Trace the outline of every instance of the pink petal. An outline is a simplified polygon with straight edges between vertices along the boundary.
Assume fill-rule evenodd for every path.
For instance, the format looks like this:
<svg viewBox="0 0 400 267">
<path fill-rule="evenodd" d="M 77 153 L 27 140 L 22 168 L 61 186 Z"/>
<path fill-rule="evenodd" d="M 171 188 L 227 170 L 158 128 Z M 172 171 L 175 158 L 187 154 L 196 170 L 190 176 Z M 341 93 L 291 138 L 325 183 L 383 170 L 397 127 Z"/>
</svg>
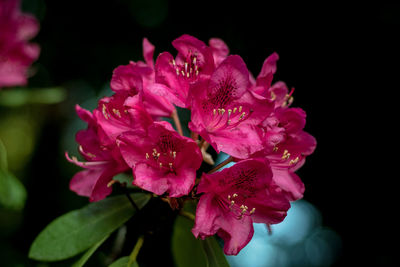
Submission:
<svg viewBox="0 0 400 267">
<path fill-rule="evenodd" d="M 209 45 L 212 49 L 214 60 L 214 61 L 217 67 L 229 54 L 229 49 L 228 47 L 222 39 L 216 38 L 211 38 L 209 41 Z"/>
<path fill-rule="evenodd" d="M 153 57 L 155 48 L 154 45 L 153 45 L 149 42 L 147 38 L 144 38 L 143 41 L 143 56 L 147 65 L 152 68 L 154 67 L 154 61 Z"/>
<path fill-rule="evenodd" d="M 113 74 L 110 85 L 111 89 L 116 92 L 120 91 L 124 91 L 132 95 L 137 94 L 142 91 L 142 79 L 140 75 L 134 69 L 132 63 L 127 65 L 123 65 L 119 66 L 115 69 L 114 68 Z"/>
</svg>

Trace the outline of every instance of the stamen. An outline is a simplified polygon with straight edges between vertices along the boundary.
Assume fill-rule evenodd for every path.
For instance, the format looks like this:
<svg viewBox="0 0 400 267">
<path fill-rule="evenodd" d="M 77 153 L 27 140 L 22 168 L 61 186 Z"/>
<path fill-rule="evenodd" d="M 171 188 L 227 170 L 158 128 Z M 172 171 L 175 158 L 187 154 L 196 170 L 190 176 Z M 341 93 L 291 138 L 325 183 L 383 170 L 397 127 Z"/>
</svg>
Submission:
<svg viewBox="0 0 400 267">
<path fill-rule="evenodd" d="M 243 118 L 246 114 L 246 112 L 244 112 L 240 115 L 239 120 L 243 119 Z"/>
<path fill-rule="evenodd" d="M 225 109 L 222 108 L 221 110 L 221 114 L 222 116 L 225 112 Z"/>
<path fill-rule="evenodd" d="M 173 153 L 173 157 L 175 160 L 176 156 L 176 151 L 171 152 Z"/>
<path fill-rule="evenodd" d="M 102 109 L 103 116 L 107 119 L 109 118 L 109 114 L 107 113 L 107 109 L 105 105 L 106 104 L 103 104 Z"/>
<path fill-rule="evenodd" d="M 190 76 L 189 72 L 186 73 L 187 78 L 191 77 Z"/>
<path fill-rule="evenodd" d="M 276 95 L 271 91 L 271 100 L 275 100 L 276 99 Z"/>
<path fill-rule="evenodd" d="M 178 77 L 179 75 L 179 70 L 180 69 L 176 68 L 176 73 Z"/>
<path fill-rule="evenodd" d="M 237 111 L 237 107 L 236 106 L 233 110 L 233 114 L 234 113 Z"/>
<path fill-rule="evenodd" d="M 173 58 L 172 63 L 175 67 L 176 65 L 176 63 L 174 59 Z"/>
<path fill-rule="evenodd" d="M 216 109 L 213 109 L 213 115 L 216 115 Z"/>
<path fill-rule="evenodd" d="M 232 112 L 232 110 L 230 109 L 228 109 L 228 116 L 230 116 Z"/>
<path fill-rule="evenodd" d="M 162 169 L 162 165 L 163 166 L 161 162 L 159 164 L 160 169 L 161 167 Z"/>
<path fill-rule="evenodd" d="M 233 198 L 237 197 L 238 195 L 239 194 L 235 193 L 233 194 Z"/>
<path fill-rule="evenodd" d="M 257 209 L 255 208 L 254 208 L 249 212 L 251 216 L 253 213 L 254 215 L 255 210 Z"/>
<path fill-rule="evenodd" d="M 185 76 L 185 72 L 182 70 L 181 69 L 182 76 Z"/>
<path fill-rule="evenodd" d="M 274 146 L 273 151 L 276 152 L 278 151 L 278 147 L 276 146 Z"/>
<path fill-rule="evenodd" d="M 187 73 L 188 67 L 188 63 L 186 62 L 184 63 L 185 69 L 186 74 Z"/>
<path fill-rule="evenodd" d="M 289 165 L 291 165 L 295 164 L 299 161 L 299 157 L 297 157 L 293 160 L 294 159 L 290 160 Z"/>
<path fill-rule="evenodd" d="M 107 187 L 111 187 L 111 186 L 118 181 L 115 180 L 111 180 L 107 185 Z"/>
<path fill-rule="evenodd" d="M 170 162 L 169 165 L 171 171 L 173 171 L 173 163 Z"/>
<path fill-rule="evenodd" d="M 146 153 L 146 159 L 149 159 L 149 155 L 150 154 Z"/>
<path fill-rule="evenodd" d="M 285 149 L 283 155 L 282 154 L 282 159 L 286 160 L 290 157 L 290 153 L 287 152 L 289 151 Z"/>
<path fill-rule="evenodd" d="M 193 64 L 196 65 L 197 58 L 195 56 L 193 59 Z"/>
<path fill-rule="evenodd" d="M 199 74 L 199 71 L 197 69 L 196 71 L 196 76 L 200 75 Z M 197 66 L 196 65 L 196 67 L 197 67 Z"/>
<path fill-rule="evenodd" d="M 121 118 L 121 115 L 119 110 L 115 109 L 113 109 L 113 113 L 116 115 L 120 118 Z"/>
<path fill-rule="evenodd" d="M 239 106 L 239 113 L 242 112 L 242 106 Z"/>
</svg>

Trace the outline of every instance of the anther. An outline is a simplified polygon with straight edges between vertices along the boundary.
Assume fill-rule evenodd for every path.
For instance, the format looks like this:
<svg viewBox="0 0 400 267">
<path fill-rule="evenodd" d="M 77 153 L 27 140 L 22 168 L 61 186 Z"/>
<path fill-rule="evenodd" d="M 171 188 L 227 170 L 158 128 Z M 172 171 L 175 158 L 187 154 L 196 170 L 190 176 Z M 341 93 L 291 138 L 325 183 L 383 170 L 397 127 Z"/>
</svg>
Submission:
<svg viewBox="0 0 400 267">
<path fill-rule="evenodd" d="M 197 58 L 195 56 L 193 59 L 193 64 L 196 65 Z"/>
<path fill-rule="evenodd" d="M 184 63 L 185 69 L 186 74 L 187 73 L 188 67 L 188 63 L 186 62 Z"/>
<path fill-rule="evenodd" d="M 282 159 L 286 159 L 285 160 L 289 158 L 290 157 L 290 153 L 287 152 L 289 151 L 285 149 L 282 156 Z"/>
<path fill-rule="evenodd" d="M 289 165 L 291 165 L 295 164 L 299 161 L 299 157 L 297 157 L 293 160 L 294 159 L 290 160 Z"/>
<path fill-rule="evenodd" d="M 222 108 L 221 110 L 221 114 L 222 116 L 225 112 L 225 109 Z"/>
<path fill-rule="evenodd" d="M 176 65 L 176 63 L 174 59 L 173 58 L 172 63 L 175 67 Z"/>
<path fill-rule="evenodd" d="M 235 193 L 233 194 L 233 198 L 237 197 L 238 195 L 239 194 Z"/>
<path fill-rule="evenodd" d="M 274 152 L 278 151 L 278 147 L 276 146 L 274 146 L 273 150 Z"/>
<path fill-rule="evenodd" d="M 242 106 L 239 106 L 239 113 L 242 112 Z"/>
<path fill-rule="evenodd" d="M 173 155 L 174 160 L 176 157 L 176 151 L 173 151 L 172 153 Z"/>
<path fill-rule="evenodd" d="M 182 69 L 181 72 L 182 76 L 185 76 L 185 73 Z"/>
<path fill-rule="evenodd" d="M 103 104 L 102 109 L 103 116 L 107 119 L 108 119 L 108 116 L 110 115 L 108 115 L 106 106 Z"/>
<path fill-rule="evenodd" d="M 169 165 L 171 172 L 173 169 L 173 163 L 170 162 Z"/>
<path fill-rule="evenodd" d="M 233 110 L 233 112 L 234 114 L 237 110 L 236 106 Z"/>
<path fill-rule="evenodd" d="M 196 76 L 200 75 L 199 74 L 199 71 L 197 69 L 196 71 Z M 197 67 L 197 66 L 196 65 L 196 67 Z"/>
<path fill-rule="evenodd" d="M 216 109 L 213 109 L 213 115 L 216 115 Z"/>
<path fill-rule="evenodd" d="M 240 115 L 239 120 L 243 119 L 243 117 L 247 114 L 244 112 Z"/>
<path fill-rule="evenodd" d="M 251 214 L 255 214 L 254 213 L 256 209 L 257 208 L 253 208 L 250 212 L 250 216 Z"/>
<path fill-rule="evenodd" d="M 115 109 L 113 109 L 113 113 L 119 117 L 120 118 L 121 118 L 121 114 L 120 114 L 119 110 Z"/>
<path fill-rule="evenodd" d="M 162 167 L 162 163 L 160 161 L 159 166 L 161 169 Z"/>
<path fill-rule="evenodd" d="M 146 159 L 149 159 L 149 155 L 150 154 L 146 153 Z"/>
</svg>

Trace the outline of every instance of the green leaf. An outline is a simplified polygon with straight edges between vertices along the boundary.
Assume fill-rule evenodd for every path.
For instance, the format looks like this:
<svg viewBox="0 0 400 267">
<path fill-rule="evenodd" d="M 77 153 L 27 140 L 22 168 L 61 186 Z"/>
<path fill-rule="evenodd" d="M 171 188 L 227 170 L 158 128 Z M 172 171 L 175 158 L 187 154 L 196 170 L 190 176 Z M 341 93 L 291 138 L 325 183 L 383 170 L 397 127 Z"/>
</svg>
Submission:
<svg viewBox="0 0 400 267">
<path fill-rule="evenodd" d="M 71 266 L 73 267 L 80 267 L 84 266 L 84 265 L 92 255 L 104 242 L 110 235 L 108 235 L 105 237 L 97 243 L 84 253 L 80 259 Z"/>
<path fill-rule="evenodd" d="M 27 194 L 24 186 L 15 176 L 7 171 L 0 169 L 0 205 L 6 208 L 16 210 L 20 210 L 24 207 L 26 199 Z"/>
<path fill-rule="evenodd" d="M 184 267 L 188 266 L 195 267 L 200 267 L 209 266 L 206 255 L 202 247 L 201 241 L 195 238 L 191 231 L 193 227 L 194 222 L 185 217 L 178 216 L 175 222 L 174 227 L 172 239 L 172 250 L 175 263 L 177 267 Z M 187 204 L 185 209 L 192 210 Z"/>
<path fill-rule="evenodd" d="M 120 258 L 116 261 L 112 263 L 109 267 L 139 267 L 138 263 L 136 261 L 130 264 L 129 263 L 129 256 L 125 256 L 125 257 Z"/>
<path fill-rule="evenodd" d="M 52 87 L 50 88 L 14 88 L 11 90 L 5 90 L 0 92 L 0 105 L 12 107 L 22 106 L 28 104 L 54 104 L 62 102 L 66 98 L 67 94 L 65 89 L 61 87 Z"/>
<path fill-rule="evenodd" d="M 8 166 L 7 157 L 7 153 L 4 145 L 0 138 L 0 170 L 8 171 L 7 170 Z"/>
<path fill-rule="evenodd" d="M 229 267 L 229 263 L 228 263 L 224 254 L 222 250 L 214 236 L 213 236 L 205 239 L 206 240 L 201 240 L 202 245 L 208 260 L 209 266 L 210 267 Z"/>
<path fill-rule="evenodd" d="M 34 241 L 29 252 L 29 257 L 33 259 L 44 261 L 56 261 L 66 259 L 81 253 L 95 244 L 111 233 L 122 225 L 136 213 L 125 195 L 110 197 L 98 202 L 92 203 L 81 209 L 69 212 L 56 219 L 47 226 L 38 236 Z M 136 193 L 131 195 L 137 205 L 141 208 L 149 201 L 151 195 L 140 193 Z"/>
<path fill-rule="evenodd" d="M 131 173 L 129 174 L 123 173 L 121 173 L 113 177 L 113 180 L 115 180 L 122 184 L 124 184 L 129 188 L 134 188 L 133 184 L 132 186 L 133 178 L 133 177 Z"/>
</svg>

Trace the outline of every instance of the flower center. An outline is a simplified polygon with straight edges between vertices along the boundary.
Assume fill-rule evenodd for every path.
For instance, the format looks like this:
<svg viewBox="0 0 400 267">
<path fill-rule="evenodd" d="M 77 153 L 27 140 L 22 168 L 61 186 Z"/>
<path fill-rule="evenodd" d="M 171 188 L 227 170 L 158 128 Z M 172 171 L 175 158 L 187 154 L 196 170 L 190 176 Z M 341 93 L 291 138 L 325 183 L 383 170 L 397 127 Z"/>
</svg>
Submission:
<svg viewBox="0 0 400 267">
<path fill-rule="evenodd" d="M 158 141 L 155 147 L 149 152 L 145 153 L 145 158 L 150 161 L 149 163 L 154 166 L 158 166 L 161 170 L 171 172 L 175 172 L 175 160 L 179 151 L 179 145 L 176 141 L 172 139 L 172 134 L 166 133 L 160 136 Z"/>
<path fill-rule="evenodd" d="M 188 80 L 192 82 L 196 81 L 199 74 L 200 69 L 198 63 L 197 57 L 193 54 L 189 53 L 186 60 L 181 64 L 177 64 L 175 60 L 172 60 L 171 64 L 175 70 L 178 77 L 181 77 Z"/>
</svg>

